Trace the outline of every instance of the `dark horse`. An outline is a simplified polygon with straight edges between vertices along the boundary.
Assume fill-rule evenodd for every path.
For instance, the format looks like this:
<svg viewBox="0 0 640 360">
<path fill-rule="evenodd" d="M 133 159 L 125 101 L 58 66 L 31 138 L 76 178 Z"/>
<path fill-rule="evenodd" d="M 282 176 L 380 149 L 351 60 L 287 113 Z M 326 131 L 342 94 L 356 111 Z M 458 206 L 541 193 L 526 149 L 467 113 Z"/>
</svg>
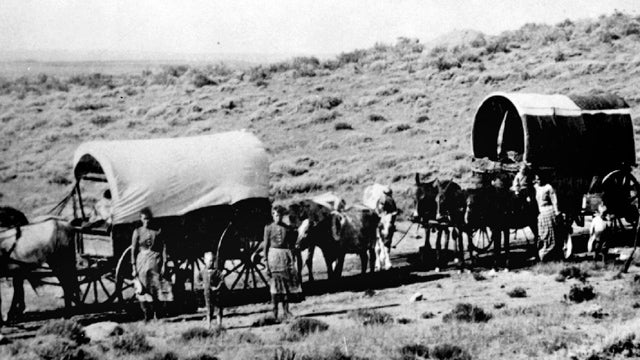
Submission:
<svg viewBox="0 0 640 360">
<path fill-rule="evenodd" d="M 464 217 L 466 205 L 466 193 L 462 190 L 458 184 L 450 180 L 441 181 L 436 179 L 428 182 L 422 182 L 418 173 L 415 178 L 416 183 L 415 200 L 416 210 L 414 214 L 414 221 L 420 223 L 425 229 L 425 244 L 421 251 L 424 262 L 436 261 L 437 267 L 441 265 L 441 259 L 442 236 L 444 235 L 448 240 L 450 236 L 458 240 L 458 249 L 460 253 L 460 258 L 464 264 L 464 260 L 461 226 L 464 222 Z M 430 234 L 433 229 L 438 233 L 435 244 L 436 248 L 434 253 L 431 247 L 430 238 Z M 435 260 L 430 256 L 435 254 Z"/>
<path fill-rule="evenodd" d="M 12 277 L 14 294 L 8 316 L 8 320 L 15 320 L 22 314 L 25 308 L 23 283 L 25 278 L 29 278 L 29 274 L 45 262 L 50 266 L 53 273 L 59 280 L 64 292 L 65 308 L 70 309 L 73 301 L 77 301 L 78 287 L 76 272 L 74 237 L 73 228 L 65 222 L 54 219 L 49 219 L 33 224 L 29 224 L 25 215 L 19 211 L 10 207 L 0 207 L 0 277 Z M 0 315 L 0 324 L 3 319 Z M 37 282 L 32 280 L 32 284 Z"/>
<path fill-rule="evenodd" d="M 354 208 L 341 212 L 333 211 L 310 200 L 304 200 L 289 206 L 289 218 L 292 226 L 298 227 L 298 233 L 297 251 L 309 249 L 309 256 L 306 262 L 309 272 L 309 280 L 313 282 L 313 250 L 317 245 L 322 251 L 329 279 L 340 278 L 342 271 L 346 253 L 355 253 L 360 256 L 362 273 L 366 273 L 367 265 L 374 271 L 375 263 L 375 245 L 377 233 L 377 228 L 380 218 L 373 210 L 365 208 Z M 302 268 L 302 258 L 298 256 L 298 265 Z"/>
</svg>

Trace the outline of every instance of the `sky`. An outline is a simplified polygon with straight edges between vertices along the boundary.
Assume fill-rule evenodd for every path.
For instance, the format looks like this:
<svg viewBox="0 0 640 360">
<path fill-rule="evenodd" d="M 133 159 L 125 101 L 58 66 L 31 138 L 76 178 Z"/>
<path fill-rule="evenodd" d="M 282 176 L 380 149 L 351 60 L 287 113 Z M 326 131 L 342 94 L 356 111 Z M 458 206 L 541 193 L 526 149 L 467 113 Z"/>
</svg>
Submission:
<svg viewBox="0 0 640 360">
<path fill-rule="evenodd" d="M 26 51 L 111 52 L 122 55 L 146 53 L 197 54 L 261 54 L 328 55 L 372 46 L 377 42 L 393 44 L 401 36 L 419 39 L 425 42 L 456 29 L 471 29 L 493 34 L 516 29 L 529 22 L 554 24 L 566 19 L 592 18 L 618 10 L 635 16 L 640 15 L 640 0 L 389 0 L 227 0 L 133 0 L 0 0 L 0 52 Z"/>
</svg>

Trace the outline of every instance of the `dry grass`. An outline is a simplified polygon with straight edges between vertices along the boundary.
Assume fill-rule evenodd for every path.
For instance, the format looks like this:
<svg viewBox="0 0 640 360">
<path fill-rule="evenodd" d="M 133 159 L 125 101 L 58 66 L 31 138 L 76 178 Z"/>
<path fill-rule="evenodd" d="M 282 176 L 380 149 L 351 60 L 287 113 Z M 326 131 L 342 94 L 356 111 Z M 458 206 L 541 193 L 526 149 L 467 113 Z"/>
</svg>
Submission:
<svg viewBox="0 0 640 360">
<path fill-rule="evenodd" d="M 311 196 L 330 188 L 352 202 L 360 199 L 362 189 L 369 181 L 381 181 L 405 187 L 413 185 L 409 173 L 423 169 L 435 176 L 451 177 L 464 183 L 471 173 L 469 157 L 451 162 L 449 155 L 462 152 L 468 155 L 473 114 L 480 100 L 493 90 L 556 93 L 584 93 L 592 90 L 614 92 L 624 97 L 631 106 L 632 117 L 637 117 L 639 101 L 631 74 L 640 72 L 639 45 L 635 40 L 638 19 L 618 13 L 601 18 L 553 25 L 530 25 L 495 36 L 478 34 L 458 43 L 429 49 L 411 39 L 399 39 L 396 44 L 378 44 L 372 48 L 352 51 L 324 61 L 311 57 L 300 57 L 274 64 L 239 69 L 223 64 L 200 66 L 179 64 L 141 67 L 133 64 L 105 65 L 103 74 L 88 65 L 85 71 L 34 64 L 43 74 L 24 76 L 15 72 L 0 82 L 1 137 L 8 140 L 2 150 L 9 167 L 0 174 L 3 184 L 3 202 L 24 210 L 29 215 L 39 215 L 65 195 L 65 182 L 43 180 L 42 164 L 47 162 L 68 163 L 76 146 L 87 140 L 184 136 L 243 128 L 251 129 L 265 142 L 275 160 L 297 155 L 303 150 L 325 164 L 305 180 L 279 181 L 277 173 L 271 183 L 271 195 L 278 198 Z M 346 168 L 330 164 L 349 153 L 348 149 L 374 156 L 358 157 L 357 165 Z M 378 168 L 375 162 L 381 152 L 397 159 L 398 167 Z M 397 202 L 404 207 L 412 203 L 410 192 L 397 194 Z M 399 161 L 407 154 L 419 154 L 430 160 Z"/>
</svg>

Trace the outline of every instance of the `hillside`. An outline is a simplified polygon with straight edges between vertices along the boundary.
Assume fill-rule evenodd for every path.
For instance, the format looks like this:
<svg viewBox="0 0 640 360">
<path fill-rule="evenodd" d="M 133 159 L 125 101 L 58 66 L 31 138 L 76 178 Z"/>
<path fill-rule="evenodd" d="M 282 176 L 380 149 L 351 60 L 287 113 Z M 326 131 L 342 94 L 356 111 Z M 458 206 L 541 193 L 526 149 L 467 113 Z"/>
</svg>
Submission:
<svg viewBox="0 0 640 360">
<path fill-rule="evenodd" d="M 0 151 L 0 203 L 21 209 L 31 216 L 45 213 L 70 190 L 72 152 L 81 142 L 97 139 L 120 139 L 185 136 L 244 128 L 254 131 L 267 145 L 272 158 L 271 194 L 278 201 L 332 190 L 352 201 L 360 198 L 364 187 L 375 181 L 391 184 L 402 208 L 410 210 L 414 172 L 420 172 L 429 177 L 452 177 L 465 183 L 471 170 L 470 135 L 474 110 L 486 95 L 494 91 L 518 91 L 548 93 L 617 93 L 629 103 L 638 132 L 640 97 L 637 84 L 640 73 L 640 18 L 617 13 L 595 19 L 563 22 L 554 26 L 532 24 L 493 37 L 480 34 L 453 47 L 437 46 L 428 50 L 415 40 L 402 38 L 394 45 L 378 44 L 370 49 L 352 51 L 323 62 L 311 56 L 237 71 L 222 64 L 207 66 L 168 66 L 121 74 L 79 73 L 75 75 L 50 73 L 0 79 Z"/>
</svg>

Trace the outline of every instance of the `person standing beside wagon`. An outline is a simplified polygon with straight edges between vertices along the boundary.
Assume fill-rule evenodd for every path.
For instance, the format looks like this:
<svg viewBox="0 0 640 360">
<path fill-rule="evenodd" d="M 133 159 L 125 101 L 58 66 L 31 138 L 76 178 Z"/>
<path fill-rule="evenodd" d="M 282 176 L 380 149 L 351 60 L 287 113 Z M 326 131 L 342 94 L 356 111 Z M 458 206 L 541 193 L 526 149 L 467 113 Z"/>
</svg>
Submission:
<svg viewBox="0 0 640 360">
<path fill-rule="evenodd" d="M 285 212 L 285 208 L 281 206 L 275 206 L 272 211 L 273 222 L 265 227 L 264 232 L 264 251 L 267 261 L 267 268 L 270 279 L 270 292 L 272 297 L 274 317 L 278 320 L 278 304 L 282 303 L 283 310 L 285 318 L 292 316 L 289 308 L 289 303 L 301 302 L 303 298 L 302 290 L 294 260 L 293 251 L 297 239 L 294 231 L 282 221 Z"/>
<path fill-rule="evenodd" d="M 140 303 L 146 321 L 157 318 L 160 302 L 159 296 L 162 291 L 162 276 L 165 272 L 166 258 L 166 246 L 160 235 L 162 230 L 150 228 L 150 223 L 152 219 L 152 213 L 149 208 L 145 208 L 140 211 L 140 218 L 142 225 L 134 230 L 132 237 L 132 267 L 134 280 L 136 288 L 136 295 Z"/>
<path fill-rule="evenodd" d="M 551 260 L 558 257 L 563 245 L 562 230 L 562 222 L 555 190 L 548 181 L 546 174 L 539 173 L 535 175 L 534 185 L 539 212 L 538 217 L 538 233 L 539 241 L 538 250 L 539 260 L 544 261 Z"/>
</svg>

